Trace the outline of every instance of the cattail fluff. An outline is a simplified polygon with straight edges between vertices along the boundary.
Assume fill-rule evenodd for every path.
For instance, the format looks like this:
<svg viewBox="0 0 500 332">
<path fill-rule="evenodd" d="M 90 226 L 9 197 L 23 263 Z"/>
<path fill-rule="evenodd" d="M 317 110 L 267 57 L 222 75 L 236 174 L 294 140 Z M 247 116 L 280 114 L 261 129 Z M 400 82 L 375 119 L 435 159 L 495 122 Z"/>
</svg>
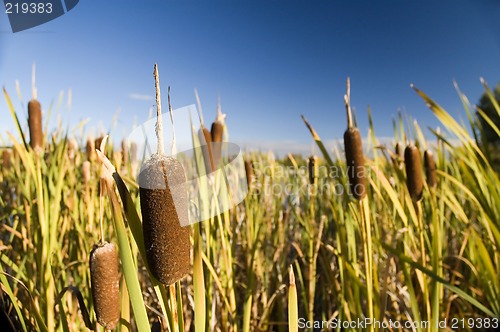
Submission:
<svg viewBox="0 0 500 332">
<path fill-rule="evenodd" d="M 253 168 L 253 163 L 249 160 L 245 160 L 245 162 L 244 162 L 246 177 L 248 190 L 249 188 L 250 190 L 253 179 L 253 173 L 254 175 Z"/>
<path fill-rule="evenodd" d="M 308 160 L 308 166 L 309 182 L 312 186 L 315 182 L 316 174 L 316 159 L 314 156 L 310 156 Z"/>
<path fill-rule="evenodd" d="M 11 165 L 11 154 L 9 150 L 6 149 L 2 151 L 2 168 L 6 170 L 9 170 Z"/>
<path fill-rule="evenodd" d="M 424 164 L 425 166 L 427 183 L 430 188 L 435 188 L 437 185 L 437 170 L 436 165 L 433 154 L 431 150 L 426 150 L 424 153 Z"/>
<path fill-rule="evenodd" d="M 201 145 L 202 143 L 202 149 L 205 166 L 206 172 L 207 174 L 212 172 L 214 169 L 214 165 L 212 151 L 212 140 L 210 131 L 205 127 L 204 127 L 202 123 L 201 128 L 200 127 L 198 134 Z M 204 141 L 207 145 L 203 145 Z"/>
<path fill-rule="evenodd" d="M 363 199 L 366 195 L 366 179 L 364 165 L 364 159 L 361 136 L 359 131 L 356 127 L 351 127 L 346 130 L 344 134 L 344 145 L 346 157 L 348 178 L 352 195 L 358 200 Z"/>
<path fill-rule="evenodd" d="M 35 150 L 41 150 L 43 145 L 42 117 L 41 104 L 35 99 L 31 99 L 28 104 L 28 123 L 30 135 L 30 146 Z"/>
<path fill-rule="evenodd" d="M 422 173 L 420 151 L 416 146 L 412 145 L 408 145 L 405 150 L 404 155 L 405 164 L 406 168 L 407 182 L 407 187 L 413 202 L 418 202 L 422 198 L 423 186 L 423 177 Z"/>
<path fill-rule="evenodd" d="M 105 242 L 94 246 L 90 254 L 91 286 L 95 312 L 98 323 L 108 330 L 115 329 L 120 318 L 120 298 L 119 283 L 120 279 L 119 270 L 119 261 L 117 249 L 113 244 Z"/>
<path fill-rule="evenodd" d="M 190 248 L 189 227 L 183 227 L 189 225 L 188 212 L 188 202 L 185 171 L 179 161 L 172 157 L 155 154 L 144 165 L 139 175 L 140 200 L 143 223 L 144 240 L 148 265 L 154 277 L 164 284 L 169 285 L 174 283 L 183 277 L 189 272 L 190 262 Z"/>
</svg>

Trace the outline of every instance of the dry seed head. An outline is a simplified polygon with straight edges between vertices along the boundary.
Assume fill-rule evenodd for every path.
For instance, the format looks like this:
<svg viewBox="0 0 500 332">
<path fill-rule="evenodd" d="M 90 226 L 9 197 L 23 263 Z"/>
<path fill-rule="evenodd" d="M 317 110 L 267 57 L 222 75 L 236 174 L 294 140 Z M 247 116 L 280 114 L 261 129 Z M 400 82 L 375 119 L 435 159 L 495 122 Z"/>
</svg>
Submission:
<svg viewBox="0 0 500 332">
<path fill-rule="evenodd" d="M 91 170 L 90 167 L 91 165 L 89 161 L 84 161 L 82 166 L 83 178 L 84 185 L 87 185 L 90 181 Z"/>
<path fill-rule="evenodd" d="M 214 164 L 212 150 L 212 141 L 211 134 L 207 128 L 202 125 L 199 131 L 198 130 L 199 139 L 202 144 L 202 148 L 205 165 L 206 171 L 207 174 L 212 172 L 215 169 Z M 204 147 L 203 142 L 207 143 Z"/>
<path fill-rule="evenodd" d="M 418 202 L 422 198 L 423 186 L 423 178 L 421 164 L 421 158 L 419 149 L 413 145 L 408 145 L 405 150 L 404 155 L 405 164 L 406 168 L 407 180 L 407 187 L 413 202 Z"/>
<path fill-rule="evenodd" d="M 253 164 L 251 160 L 245 160 L 244 164 L 245 168 L 246 177 L 247 181 L 247 186 L 250 190 L 253 179 L 253 173 L 254 175 L 253 168 Z"/>
<path fill-rule="evenodd" d="M 41 150 L 43 145 L 42 117 L 41 104 L 35 99 L 31 99 L 28 104 L 28 121 L 30 136 L 30 146 L 35 150 Z"/>
<path fill-rule="evenodd" d="M 311 156 L 308 160 L 308 166 L 309 176 L 309 180 L 310 184 L 314 184 L 315 183 L 316 171 L 316 160 L 315 156 Z"/>
<path fill-rule="evenodd" d="M 86 148 L 87 160 L 91 161 L 92 160 L 94 159 L 95 153 L 95 143 L 93 139 L 88 138 L 86 144 Z"/>
<path fill-rule="evenodd" d="M 120 299 L 119 282 L 120 278 L 119 271 L 119 261 L 117 249 L 113 244 L 105 242 L 94 246 L 93 250 L 91 251 L 90 258 L 91 286 L 94 305 L 94 310 L 96 314 L 96 318 L 100 325 L 110 330 L 115 329 L 120 318 Z"/>
<path fill-rule="evenodd" d="M 11 163 L 11 154 L 9 150 L 6 149 L 2 151 L 2 167 L 6 170 L 10 169 Z"/>
<path fill-rule="evenodd" d="M 104 136 L 102 136 L 98 137 L 97 140 L 96 138 L 94 142 L 94 146 L 96 149 L 100 149 L 102 142 L 104 138 Z"/>
<path fill-rule="evenodd" d="M 433 154 L 431 150 L 426 150 L 424 153 L 424 163 L 426 171 L 426 175 L 427 183 L 430 188 L 435 188 L 437 185 L 437 169 Z"/>
<path fill-rule="evenodd" d="M 361 135 L 357 128 L 353 127 L 346 130 L 344 134 L 344 144 L 347 166 L 347 170 L 351 193 L 357 200 L 360 200 L 366 196 L 366 179 Z"/>
<path fill-rule="evenodd" d="M 190 247 L 189 228 L 181 225 L 189 225 L 188 212 L 188 202 L 185 171 L 179 161 L 172 157 L 155 154 L 145 164 L 139 176 L 141 213 L 142 212 L 144 240 L 148 265 L 154 277 L 164 284 L 169 285 L 179 280 L 189 272 L 190 264 Z"/>
<path fill-rule="evenodd" d="M 128 165 L 127 164 L 129 160 L 129 156 L 128 153 L 129 145 L 128 143 L 124 138 L 121 143 L 122 155 L 122 157 L 124 165 Z"/>
</svg>

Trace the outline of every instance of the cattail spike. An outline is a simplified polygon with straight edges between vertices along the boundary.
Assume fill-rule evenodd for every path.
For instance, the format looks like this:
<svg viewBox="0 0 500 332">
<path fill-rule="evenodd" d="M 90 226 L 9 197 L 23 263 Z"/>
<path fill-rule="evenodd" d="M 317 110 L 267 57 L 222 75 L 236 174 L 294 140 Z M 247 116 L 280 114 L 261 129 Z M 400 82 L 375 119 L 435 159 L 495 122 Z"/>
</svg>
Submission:
<svg viewBox="0 0 500 332">
<path fill-rule="evenodd" d="M 247 182 L 247 186 L 250 191 L 253 179 L 253 173 L 254 175 L 253 168 L 253 164 L 251 160 L 245 160 L 244 163 L 246 176 Z"/>
<path fill-rule="evenodd" d="M 98 323 L 107 329 L 111 330 L 115 329 L 120 318 L 120 298 L 119 283 L 120 279 L 119 270 L 119 261 L 117 249 L 113 244 L 105 242 L 94 246 L 90 254 L 90 262 L 91 284 L 92 293 L 94 305 L 94 309 Z"/>
<path fill-rule="evenodd" d="M 312 186 L 315 182 L 316 176 L 316 160 L 315 156 L 311 156 L 308 160 L 309 179 L 309 182 Z"/>
<path fill-rule="evenodd" d="M 32 99 L 28 104 L 28 121 L 30 136 L 30 146 L 35 150 L 41 150 L 43 145 L 42 117 L 41 105 L 38 100 Z"/>
<path fill-rule="evenodd" d="M 404 156 L 406 169 L 407 181 L 407 187 L 413 202 L 417 202 L 421 200 L 422 196 L 423 188 L 423 178 L 422 173 L 420 152 L 418 148 L 413 145 L 408 145 L 405 150 Z"/>
<path fill-rule="evenodd" d="M 424 163 L 426 171 L 426 175 L 427 183 L 430 188 L 435 188 L 437 185 L 437 170 L 436 165 L 433 154 L 431 150 L 426 150 L 424 153 Z"/>
<path fill-rule="evenodd" d="M 356 128 L 348 128 L 344 134 L 344 144 L 347 166 L 347 170 L 351 193 L 357 200 L 363 199 L 366 195 L 366 180 L 362 140 L 359 130 Z"/>
</svg>

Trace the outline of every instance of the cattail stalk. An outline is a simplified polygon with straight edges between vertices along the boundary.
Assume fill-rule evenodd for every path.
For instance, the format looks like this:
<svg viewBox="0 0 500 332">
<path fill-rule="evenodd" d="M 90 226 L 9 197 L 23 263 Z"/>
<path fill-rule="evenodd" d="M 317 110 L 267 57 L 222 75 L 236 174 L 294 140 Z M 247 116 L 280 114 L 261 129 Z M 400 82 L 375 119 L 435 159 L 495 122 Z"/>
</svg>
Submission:
<svg viewBox="0 0 500 332">
<path fill-rule="evenodd" d="M 105 328 L 110 330 L 115 329 L 120 318 L 120 301 L 119 280 L 120 282 L 118 252 L 114 244 L 103 242 L 95 245 L 90 254 L 91 287 L 97 322 Z"/>
</svg>

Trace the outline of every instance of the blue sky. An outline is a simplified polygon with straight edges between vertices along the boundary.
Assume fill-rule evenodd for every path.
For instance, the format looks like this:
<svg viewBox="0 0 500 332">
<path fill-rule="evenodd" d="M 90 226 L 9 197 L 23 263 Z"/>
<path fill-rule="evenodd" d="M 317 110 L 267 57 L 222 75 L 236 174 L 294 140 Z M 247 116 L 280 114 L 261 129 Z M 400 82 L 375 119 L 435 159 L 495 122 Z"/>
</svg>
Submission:
<svg viewBox="0 0 500 332">
<path fill-rule="evenodd" d="M 146 120 L 155 100 L 136 96 L 154 96 L 153 63 L 158 62 L 165 104 L 166 87 L 171 84 L 173 108 L 195 103 L 194 87 L 199 91 L 206 121 L 211 122 L 215 116 L 217 97 L 221 97 L 223 111 L 226 115 L 231 139 L 251 147 L 251 141 L 270 146 L 311 146 L 312 140 L 299 115 L 304 114 L 324 140 L 341 138 L 346 127 L 346 118 L 343 103 L 346 76 L 351 76 L 352 100 L 362 133 L 367 133 L 367 105 L 371 106 L 374 115 L 376 133 L 380 136 L 392 136 L 392 119 L 400 109 L 418 120 L 422 127 L 437 126 L 437 121 L 409 85 L 413 82 L 454 115 L 460 116 L 462 108 L 453 85 L 455 79 L 472 102 L 476 102 L 482 92 L 479 76 L 483 76 L 493 87 L 500 79 L 500 4 L 495 1 L 389 1 L 373 3 L 369 1 L 181 1 L 131 1 L 123 0 L 81 1 L 72 11 L 39 27 L 13 34 L 10 30 L 6 14 L 0 13 L 0 84 L 6 87 L 19 110 L 21 106 L 15 91 L 15 80 L 19 80 L 25 104 L 30 96 L 32 63 L 36 63 L 38 97 L 44 108 L 57 101 L 60 91 L 72 88 L 72 105 L 70 113 L 64 105 L 61 110 L 62 123 L 73 125 L 84 118 L 91 118 L 89 125 L 97 129 L 99 123 L 108 129 L 116 112 L 120 109 L 117 136 L 129 133 L 135 120 L 138 124 Z M 0 132 L 14 128 L 2 96 L 0 103 Z"/>
</svg>

